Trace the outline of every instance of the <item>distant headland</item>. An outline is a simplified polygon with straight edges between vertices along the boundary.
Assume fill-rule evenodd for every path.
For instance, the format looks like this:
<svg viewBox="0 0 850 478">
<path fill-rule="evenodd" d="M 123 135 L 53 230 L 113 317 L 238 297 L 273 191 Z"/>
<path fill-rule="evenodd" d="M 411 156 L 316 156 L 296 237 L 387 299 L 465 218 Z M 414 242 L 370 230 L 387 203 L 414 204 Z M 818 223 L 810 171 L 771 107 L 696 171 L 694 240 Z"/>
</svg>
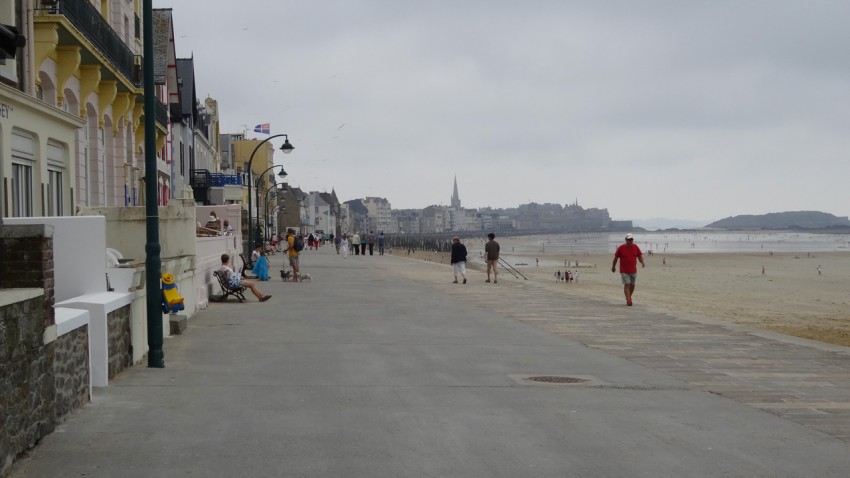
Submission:
<svg viewBox="0 0 850 478">
<path fill-rule="evenodd" d="M 791 230 L 800 229 L 808 231 L 841 232 L 850 232 L 850 219 L 846 217 L 839 217 L 828 213 L 816 211 L 792 211 L 786 212 L 771 213 L 760 215 L 740 215 L 721 219 L 705 226 L 705 228 L 733 230 Z"/>
</svg>

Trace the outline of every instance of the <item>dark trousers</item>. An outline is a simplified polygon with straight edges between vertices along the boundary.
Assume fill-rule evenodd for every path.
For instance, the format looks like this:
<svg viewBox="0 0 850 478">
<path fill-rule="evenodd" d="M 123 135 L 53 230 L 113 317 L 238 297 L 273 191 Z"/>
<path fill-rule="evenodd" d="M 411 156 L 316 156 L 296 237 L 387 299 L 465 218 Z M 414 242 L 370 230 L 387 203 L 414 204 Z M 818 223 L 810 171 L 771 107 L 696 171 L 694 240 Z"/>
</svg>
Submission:
<svg viewBox="0 0 850 478">
<path fill-rule="evenodd" d="M 360 255 L 360 248 L 359 244 L 353 244 L 354 251 L 355 255 Z"/>
<path fill-rule="evenodd" d="M 374 243 L 369 243 L 368 246 L 369 250 L 369 254 L 370 256 L 374 254 L 373 253 Z"/>
</svg>

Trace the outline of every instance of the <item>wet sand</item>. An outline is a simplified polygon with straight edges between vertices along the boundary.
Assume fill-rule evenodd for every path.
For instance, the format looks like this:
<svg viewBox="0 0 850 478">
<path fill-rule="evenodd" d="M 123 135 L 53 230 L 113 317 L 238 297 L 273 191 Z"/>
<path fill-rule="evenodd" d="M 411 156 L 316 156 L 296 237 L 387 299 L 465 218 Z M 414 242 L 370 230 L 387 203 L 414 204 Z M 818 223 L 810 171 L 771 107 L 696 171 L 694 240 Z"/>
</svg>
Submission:
<svg viewBox="0 0 850 478">
<path fill-rule="evenodd" d="M 844 252 L 790 253 L 708 253 L 643 255 L 647 267 L 639 269 L 634 304 L 717 319 L 825 342 L 850 346 L 850 251 Z M 611 273 L 613 254 L 568 255 L 543 253 L 511 253 L 512 247 L 529 244 L 532 240 L 528 236 L 520 238 L 497 238 L 504 258 L 529 279 L 552 288 L 555 293 L 578 294 L 625 304 L 619 273 Z M 483 262 L 480 257 L 484 242 L 480 240 L 464 241 L 469 251 L 469 280 L 485 280 Z M 449 253 L 418 251 L 408 257 L 449 265 Z M 556 282 L 553 276 L 557 270 L 578 272 L 580 280 L 568 284 Z M 500 270 L 500 280 L 517 280 L 505 271 Z M 446 275 L 450 281 L 452 272 L 447 266 Z M 396 251 L 397 255 L 408 256 L 406 251 Z M 818 265 L 822 270 L 822 275 L 817 274 Z M 571 266 L 563 267 L 566 259 Z"/>
</svg>

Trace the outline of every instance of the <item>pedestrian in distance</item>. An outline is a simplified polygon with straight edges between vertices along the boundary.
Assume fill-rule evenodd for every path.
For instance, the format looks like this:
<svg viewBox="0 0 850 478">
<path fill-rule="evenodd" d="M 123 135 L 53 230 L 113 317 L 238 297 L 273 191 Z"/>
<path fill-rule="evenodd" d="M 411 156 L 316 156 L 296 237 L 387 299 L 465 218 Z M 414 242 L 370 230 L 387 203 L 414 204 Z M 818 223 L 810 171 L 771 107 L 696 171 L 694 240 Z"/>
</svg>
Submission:
<svg viewBox="0 0 850 478">
<path fill-rule="evenodd" d="M 383 231 L 381 231 L 378 237 L 379 255 L 384 255 L 385 249 L 385 237 Z"/>
<path fill-rule="evenodd" d="M 626 242 L 618 247 L 615 253 L 611 269 L 613 274 L 616 270 L 617 262 L 620 261 L 620 269 L 621 279 L 624 286 L 624 293 L 627 306 L 633 306 L 632 297 L 635 289 L 638 260 L 643 268 L 645 265 L 640 248 L 634 242 L 634 237 L 632 233 L 628 233 L 625 237 Z"/>
<path fill-rule="evenodd" d="M 343 234 L 340 243 L 340 249 L 342 252 L 343 258 L 346 259 L 349 255 L 349 242 L 347 234 Z"/>
<path fill-rule="evenodd" d="M 459 237 L 456 236 L 452 238 L 451 255 L 451 263 L 453 268 L 454 278 L 453 283 L 458 283 L 458 274 L 463 278 L 463 284 L 467 284 L 467 279 L 465 275 L 466 270 L 467 250 L 465 246 L 460 241 Z"/>
<path fill-rule="evenodd" d="M 371 256 L 373 255 L 374 247 L 377 241 L 377 238 L 373 231 L 370 231 L 368 237 L 367 244 L 368 242 L 369 255 Z"/>
<path fill-rule="evenodd" d="M 487 236 L 489 240 L 485 245 L 485 258 L 487 266 L 487 283 L 491 282 L 490 277 L 492 269 L 493 277 L 493 283 L 497 283 L 498 270 L 497 272 L 500 249 L 499 243 L 495 241 L 495 234 L 491 232 Z"/>
<path fill-rule="evenodd" d="M 360 255 L 360 236 L 356 231 L 354 234 L 349 237 L 351 247 L 352 247 L 355 256 Z"/>
</svg>

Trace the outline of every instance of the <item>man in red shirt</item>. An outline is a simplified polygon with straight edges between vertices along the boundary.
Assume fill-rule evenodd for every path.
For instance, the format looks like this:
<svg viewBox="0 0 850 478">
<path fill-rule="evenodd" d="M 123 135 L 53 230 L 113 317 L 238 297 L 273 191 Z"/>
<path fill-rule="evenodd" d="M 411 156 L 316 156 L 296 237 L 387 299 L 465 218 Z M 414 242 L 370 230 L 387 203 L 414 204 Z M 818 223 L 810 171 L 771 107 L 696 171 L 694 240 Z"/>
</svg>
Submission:
<svg viewBox="0 0 850 478">
<path fill-rule="evenodd" d="M 619 246 L 615 253 L 612 266 L 612 273 L 616 271 L 616 267 L 618 259 L 620 260 L 620 271 L 627 305 L 632 307 L 632 297 L 635 287 L 637 271 L 637 262 L 639 261 L 642 267 L 646 267 L 642 257 L 642 253 L 638 246 L 634 244 L 634 238 L 633 234 L 629 233 L 625 237 L 626 243 Z"/>
</svg>

